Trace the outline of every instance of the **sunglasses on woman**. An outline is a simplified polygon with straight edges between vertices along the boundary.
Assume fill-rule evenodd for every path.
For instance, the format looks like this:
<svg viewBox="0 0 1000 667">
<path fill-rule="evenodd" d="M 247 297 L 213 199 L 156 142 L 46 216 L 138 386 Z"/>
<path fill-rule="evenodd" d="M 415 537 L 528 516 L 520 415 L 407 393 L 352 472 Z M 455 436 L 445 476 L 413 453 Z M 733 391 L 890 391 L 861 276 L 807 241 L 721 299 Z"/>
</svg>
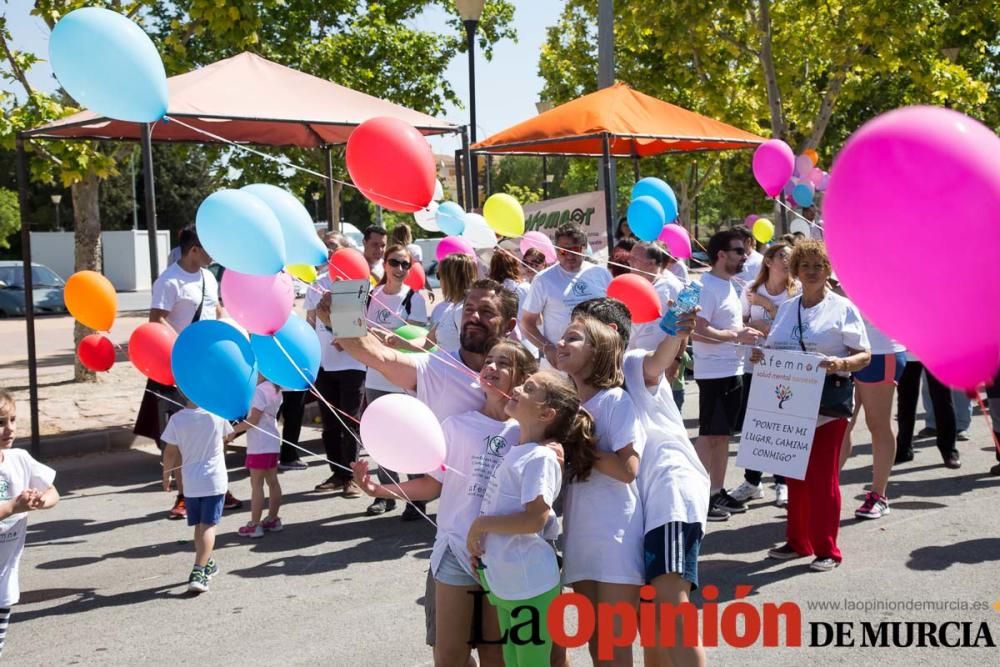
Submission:
<svg viewBox="0 0 1000 667">
<path fill-rule="evenodd" d="M 403 269 L 404 270 L 409 270 L 411 267 L 411 262 L 403 260 L 393 258 L 385 261 L 390 267 Z"/>
</svg>

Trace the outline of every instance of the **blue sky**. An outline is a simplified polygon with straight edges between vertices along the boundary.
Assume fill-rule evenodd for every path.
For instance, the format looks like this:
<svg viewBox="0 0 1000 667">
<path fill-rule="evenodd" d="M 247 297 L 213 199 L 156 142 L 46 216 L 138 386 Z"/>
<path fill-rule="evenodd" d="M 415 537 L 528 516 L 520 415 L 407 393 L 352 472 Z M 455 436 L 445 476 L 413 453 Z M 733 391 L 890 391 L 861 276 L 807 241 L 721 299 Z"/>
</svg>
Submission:
<svg viewBox="0 0 1000 667">
<path fill-rule="evenodd" d="M 536 114 L 535 104 L 543 84 L 537 73 L 538 55 L 545 38 L 545 28 L 555 24 L 564 3 L 560 0 L 512 0 L 515 7 L 514 25 L 518 34 L 518 42 L 504 41 L 495 46 L 493 61 L 487 62 L 480 51 L 476 54 L 478 135 L 480 139 Z M 15 48 L 32 51 L 43 56 L 47 53 L 48 29 L 42 21 L 30 15 L 32 0 L 7 0 L 0 9 L 7 18 Z M 467 104 L 468 92 L 467 54 L 462 53 L 452 62 L 446 73 L 446 77 L 461 100 Z M 442 9 L 432 8 L 415 20 L 417 27 L 427 31 L 444 30 L 446 16 Z M 43 62 L 33 68 L 28 77 L 32 85 L 44 90 L 54 90 L 55 83 L 47 63 Z M 468 123 L 468 110 L 449 105 L 444 114 L 444 119 L 460 124 Z M 461 146 L 456 139 L 437 139 L 432 141 L 436 151 L 450 153 Z M 3 89 L 13 89 L 8 82 L 2 82 Z"/>
</svg>

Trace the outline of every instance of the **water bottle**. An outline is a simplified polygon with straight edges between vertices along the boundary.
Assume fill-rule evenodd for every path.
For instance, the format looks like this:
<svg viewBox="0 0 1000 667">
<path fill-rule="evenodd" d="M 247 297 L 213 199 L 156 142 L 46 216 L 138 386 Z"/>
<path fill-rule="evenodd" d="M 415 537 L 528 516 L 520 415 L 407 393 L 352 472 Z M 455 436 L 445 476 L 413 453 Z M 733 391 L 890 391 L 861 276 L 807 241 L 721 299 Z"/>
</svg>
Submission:
<svg viewBox="0 0 1000 667">
<path fill-rule="evenodd" d="M 701 284 L 697 282 L 692 281 L 680 292 L 672 308 L 665 313 L 659 324 L 661 330 L 671 336 L 677 335 L 677 324 L 679 316 L 690 312 L 699 304 L 701 292 Z"/>
</svg>

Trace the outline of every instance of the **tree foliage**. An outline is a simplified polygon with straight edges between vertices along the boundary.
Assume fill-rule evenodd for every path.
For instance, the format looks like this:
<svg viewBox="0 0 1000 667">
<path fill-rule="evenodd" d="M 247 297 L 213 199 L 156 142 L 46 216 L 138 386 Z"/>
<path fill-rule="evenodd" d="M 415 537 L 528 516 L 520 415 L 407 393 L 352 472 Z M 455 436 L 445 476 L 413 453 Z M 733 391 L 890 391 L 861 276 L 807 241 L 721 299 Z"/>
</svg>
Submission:
<svg viewBox="0 0 1000 667">
<path fill-rule="evenodd" d="M 20 212 L 17 193 L 11 190 L 0 188 L 0 248 L 5 249 L 9 248 L 7 237 L 17 232 L 20 228 Z"/>
</svg>

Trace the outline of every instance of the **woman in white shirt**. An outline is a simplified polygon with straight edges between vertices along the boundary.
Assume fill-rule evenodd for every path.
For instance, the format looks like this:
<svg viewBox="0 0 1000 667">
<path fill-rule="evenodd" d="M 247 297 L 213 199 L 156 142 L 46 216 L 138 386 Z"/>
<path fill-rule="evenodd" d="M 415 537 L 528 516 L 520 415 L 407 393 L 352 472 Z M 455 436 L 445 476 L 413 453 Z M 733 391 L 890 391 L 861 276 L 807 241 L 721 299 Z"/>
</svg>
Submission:
<svg viewBox="0 0 1000 667">
<path fill-rule="evenodd" d="M 457 253 L 445 257 L 438 265 L 437 274 L 439 278 L 444 299 L 434 309 L 431 315 L 431 328 L 428 339 L 446 352 L 457 352 L 460 347 L 460 326 L 466 293 L 477 278 L 477 269 L 475 261 L 468 255 Z"/>
<path fill-rule="evenodd" d="M 505 412 L 509 394 L 537 369 L 537 362 L 524 347 L 514 341 L 503 341 L 493 346 L 487 354 L 478 379 L 487 398 L 483 408 L 447 418 L 442 424 L 447 448 L 445 470 L 400 483 L 400 487 L 375 485 L 368 474 L 368 463 L 362 460 L 353 465 L 357 482 L 366 494 L 383 499 L 394 499 L 404 494 L 414 501 L 428 501 L 440 497 L 437 514 L 437 531 L 430 560 L 433 583 L 435 664 L 466 665 L 471 648 L 468 642 L 474 616 L 475 593 L 483 591 L 465 544 L 469 528 L 480 514 L 484 495 L 494 471 L 519 440 L 518 424 Z M 487 604 L 483 610 L 482 626 L 475 634 L 495 642 L 498 634 L 496 610 Z M 477 645 L 481 664 L 503 664 L 498 643 Z"/>
<path fill-rule="evenodd" d="M 584 408 L 594 417 L 598 438 L 597 458 L 588 479 L 575 479 L 574 472 L 568 468 L 564 518 L 564 582 L 594 603 L 639 605 L 639 588 L 646 582 L 643 555 L 643 516 L 636 479 L 644 443 L 634 403 L 622 386 L 624 382 L 623 366 L 624 344 L 618 333 L 594 318 L 581 316 L 572 319 L 556 348 L 556 366 L 573 380 Z M 631 646 L 616 648 L 613 664 L 632 665 Z M 597 662 L 596 635 L 590 642 L 591 657 Z"/>
<path fill-rule="evenodd" d="M 518 322 L 520 322 L 524 306 L 530 287 L 530 283 L 522 277 L 521 266 L 517 258 L 508 251 L 498 248 L 494 253 L 491 259 L 488 278 L 500 283 L 507 289 L 515 293 L 518 298 Z M 518 324 L 514 330 L 513 337 L 523 343 L 527 349 L 538 357 L 539 353 L 538 347 L 524 335 L 523 331 Z"/>
<path fill-rule="evenodd" d="M 795 245 L 790 262 L 791 273 L 801 281 L 802 294 L 786 302 L 780 307 L 765 344 L 769 348 L 807 352 L 820 357 L 819 366 L 826 369 L 827 374 L 844 377 L 867 366 L 871 358 L 869 341 L 860 312 L 853 303 L 829 290 L 828 283 L 832 268 L 822 241 L 807 240 Z M 839 566 L 842 556 L 836 542 L 840 520 L 841 498 L 839 482 L 839 453 L 849 420 L 845 417 L 830 417 L 819 414 L 804 481 L 787 478 L 789 493 L 787 543 L 768 552 L 770 559 L 786 560 L 807 556 L 816 556 L 809 568 L 815 571 L 830 571 Z M 755 348 L 750 360 L 757 364 L 764 359 L 763 351 Z"/>
<path fill-rule="evenodd" d="M 367 309 L 367 318 L 369 327 L 375 335 L 392 347 L 406 343 L 398 337 L 389 334 L 405 324 L 424 326 L 427 321 L 426 301 L 420 293 L 412 290 L 404 284 L 412 264 L 411 254 L 404 246 L 396 244 L 386 248 L 384 259 L 384 274 L 376 287 L 372 289 Z M 370 404 L 378 398 L 389 393 L 403 393 L 404 389 L 392 384 L 379 370 L 369 367 L 366 374 L 365 385 L 366 404 Z M 366 510 L 369 515 L 379 515 L 395 508 L 395 500 L 376 499 Z M 399 480 L 397 473 L 380 467 L 378 473 L 380 479 L 385 483 Z M 420 515 L 408 507 L 403 520 L 419 519 Z"/>
</svg>

